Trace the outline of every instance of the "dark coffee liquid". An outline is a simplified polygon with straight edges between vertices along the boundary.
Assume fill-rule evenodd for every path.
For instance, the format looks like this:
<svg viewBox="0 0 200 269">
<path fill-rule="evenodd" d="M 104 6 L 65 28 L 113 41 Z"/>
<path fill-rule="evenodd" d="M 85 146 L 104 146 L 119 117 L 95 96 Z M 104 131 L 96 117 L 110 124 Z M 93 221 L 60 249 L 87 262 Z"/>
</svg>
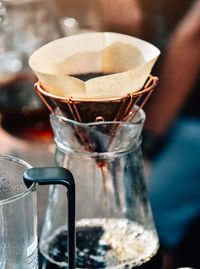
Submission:
<svg viewBox="0 0 200 269">
<path fill-rule="evenodd" d="M 155 256 L 149 261 L 139 266 L 133 267 L 131 268 L 134 269 L 162 269 L 162 257 L 160 251 L 160 249 Z M 58 269 L 62 268 L 64 269 L 68 269 L 68 267 L 61 267 L 53 263 L 52 263 L 42 256 L 40 252 L 39 254 L 39 269 Z M 89 267 L 87 268 L 91 268 L 93 267 Z"/>
<path fill-rule="evenodd" d="M 72 76 L 81 80 L 85 82 L 86 81 L 90 79 L 91 79 L 104 76 L 109 75 L 111 74 L 107 73 L 87 73 L 89 74 L 85 74 L 73 75 Z"/>
<path fill-rule="evenodd" d="M 35 136 L 37 138 L 44 135 L 52 136 L 52 133 L 49 121 L 49 112 L 36 92 L 34 88 L 34 83 L 36 82 L 36 78 L 31 72 L 26 74 L 21 74 L 13 75 L 13 77 L 3 83 L 0 83 L 0 114 L 2 115 L 1 124 L 4 129 L 10 133 L 21 137 L 25 136 L 30 138 Z"/>
<path fill-rule="evenodd" d="M 76 232 L 76 267 L 79 268 L 119 268 L 157 269 L 161 269 L 161 256 L 159 250 L 155 249 L 156 243 L 149 247 L 147 247 L 143 252 L 143 244 L 140 240 L 147 240 L 148 234 L 143 233 L 139 227 L 138 234 L 133 235 L 133 229 L 136 230 L 136 225 L 131 224 L 121 220 L 111 220 L 111 224 L 101 225 L 99 218 L 91 225 L 86 225 L 77 227 Z M 67 231 L 62 229 L 58 232 L 49 241 L 45 251 L 44 249 L 45 255 L 48 259 L 41 255 L 40 256 L 40 269 L 55 269 L 62 268 L 67 269 L 67 261 L 68 257 L 67 248 Z M 130 239 L 132 234 L 133 241 Z M 123 229 L 123 233 L 119 232 Z M 117 226 L 121 225 L 120 227 L 116 228 Z M 115 230 L 116 234 L 114 235 Z"/>
</svg>

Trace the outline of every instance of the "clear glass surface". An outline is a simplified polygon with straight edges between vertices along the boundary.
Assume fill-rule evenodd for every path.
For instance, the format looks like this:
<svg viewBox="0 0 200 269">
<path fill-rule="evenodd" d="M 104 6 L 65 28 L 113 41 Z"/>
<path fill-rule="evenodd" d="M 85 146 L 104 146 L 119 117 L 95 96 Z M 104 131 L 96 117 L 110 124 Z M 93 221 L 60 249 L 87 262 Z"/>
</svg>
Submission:
<svg viewBox="0 0 200 269">
<path fill-rule="evenodd" d="M 55 161 L 57 166 L 61 166 L 70 170 L 75 178 L 76 188 L 76 239 L 77 268 L 133 268 L 149 261 L 157 252 L 159 248 L 159 243 L 153 220 L 145 183 L 140 145 L 141 141 L 141 133 L 145 117 L 144 113 L 141 109 L 134 122 L 100 122 L 84 124 L 69 120 L 61 116 L 51 115 L 51 124 L 54 131 L 56 147 Z M 66 225 L 67 221 L 66 193 L 61 186 L 50 186 L 48 206 L 40 243 L 40 251 L 47 260 L 60 268 L 67 268 L 67 251 L 66 247 L 67 229 Z"/>
<path fill-rule="evenodd" d="M 49 127 L 48 123 L 48 112 L 42 101 L 34 90 L 34 84 L 37 80 L 35 75 L 30 68 L 28 64 L 28 60 L 31 54 L 37 49 L 46 43 L 59 37 L 60 38 L 59 27 L 57 27 L 58 21 L 54 16 L 53 9 L 51 5 L 52 1 L 38 0 L 5 0 L 0 2 L 0 112 L 2 116 L 1 124 L 6 131 L 11 132 L 15 135 L 24 136 L 30 136 L 35 131 L 45 130 Z"/>
<path fill-rule="evenodd" d="M 34 183 L 28 190 L 23 181 L 23 174 L 26 169 L 30 168 L 30 165 L 19 159 L 9 156 L 0 155 L 0 268 L 3 269 L 38 269 L 38 253 L 37 222 L 36 193 Z"/>
</svg>

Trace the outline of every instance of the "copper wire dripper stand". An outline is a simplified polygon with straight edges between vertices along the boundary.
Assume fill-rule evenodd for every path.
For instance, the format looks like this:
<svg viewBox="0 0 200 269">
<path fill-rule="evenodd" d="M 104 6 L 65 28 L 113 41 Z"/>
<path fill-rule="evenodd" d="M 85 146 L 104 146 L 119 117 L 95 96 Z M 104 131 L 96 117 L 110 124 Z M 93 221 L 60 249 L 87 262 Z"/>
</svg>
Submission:
<svg viewBox="0 0 200 269">
<path fill-rule="evenodd" d="M 111 98 L 99 99 L 88 99 L 86 98 L 82 99 L 61 97 L 53 95 L 49 93 L 44 89 L 39 81 L 35 84 L 35 88 L 37 92 L 52 114 L 56 114 L 78 122 L 85 123 L 101 121 L 105 122 L 112 121 L 116 121 L 120 122 L 125 121 L 133 122 L 139 111 L 144 105 L 150 96 L 153 90 L 158 82 L 158 78 L 154 76 L 149 75 L 144 87 L 139 91 L 133 93 L 129 93 L 124 96 Z M 90 148 L 88 144 L 88 138 L 87 134 L 80 132 L 82 130 L 77 127 L 77 133 L 79 136 L 81 142 L 85 147 L 89 151 L 93 152 L 96 150 L 94 148 Z M 113 137 L 116 133 L 118 128 L 110 131 Z"/>
</svg>

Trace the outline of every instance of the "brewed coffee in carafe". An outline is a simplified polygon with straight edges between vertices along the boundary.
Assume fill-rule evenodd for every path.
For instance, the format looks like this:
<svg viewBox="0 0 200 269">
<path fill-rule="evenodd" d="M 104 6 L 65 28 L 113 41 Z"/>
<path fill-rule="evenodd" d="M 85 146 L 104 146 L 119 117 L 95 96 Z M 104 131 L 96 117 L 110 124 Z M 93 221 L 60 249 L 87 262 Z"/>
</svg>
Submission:
<svg viewBox="0 0 200 269">
<path fill-rule="evenodd" d="M 141 109 L 133 123 L 111 122 L 83 123 L 79 123 L 57 115 L 51 115 L 51 123 L 55 134 L 56 150 L 55 159 L 56 165 L 66 167 L 73 172 L 76 183 L 76 268 L 160 268 L 159 243 L 153 220 L 146 189 L 142 165 L 142 159 L 140 145 L 141 140 L 140 136 L 145 116 Z M 40 251 L 48 265 L 41 268 L 67 268 L 67 251 L 66 244 L 67 236 L 66 221 L 67 217 L 65 205 L 65 192 L 58 186 L 54 186 L 50 188 L 49 199 L 49 203 L 40 243 Z M 95 148 L 99 148 L 99 152 L 88 152 L 80 142 L 77 132 L 77 128 L 88 135 L 92 141 Z M 120 129 L 115 135 L 115 139 L 111 141 L 112 134 L 110 134 L 110 130 L 116 131 L 119 126 L 120 123 Z"/>
<path fill-rule="evenodd" d="M 76 184 L 76 268 L 132 268 L 161 269 L 161 262 L 158 238 L 154 224 L 151 209 L 148 198 L 142 164 L 141 143 L 141 134 L 145 117 L 142 107 L 150 95 L 157 79 L 151 77 L 148 79 L 151 68 L 159 53 L 157 49 L 151 45 L 134 38 L 112 33 L 90 33 L 62 39 L 48 44 L 34 53 L 30 59 L 30 64 L 40 81 L 36 85 L 37 91 L 51 112 L 50 120 L 54 133 L 54 138 L 56 146 L 55 161 L 57 166 L 68 168 L 74 176 Z M 67 237 L 68 239 L 67 221 L 66 194 L 60 186 L 50 186 L 49 193 L 49 201 L 40 241 L 41 268 L 68 268 Z M 85 81 L 82 80 L 84 74 L 93 77 Z M 130 57 L 137 58 L 134 64 Z M 140 46 L 145 50 L 144 54 L 140 50 Z M 117 71 L 116 63 L 121 66 Z M 56 51 L 56 60 L 54 55 L 52 51 Z M 94 74 L 104 73 L 97 77 Z M 127 50 L 132 53 L 127 55 Z"/>
</svg>

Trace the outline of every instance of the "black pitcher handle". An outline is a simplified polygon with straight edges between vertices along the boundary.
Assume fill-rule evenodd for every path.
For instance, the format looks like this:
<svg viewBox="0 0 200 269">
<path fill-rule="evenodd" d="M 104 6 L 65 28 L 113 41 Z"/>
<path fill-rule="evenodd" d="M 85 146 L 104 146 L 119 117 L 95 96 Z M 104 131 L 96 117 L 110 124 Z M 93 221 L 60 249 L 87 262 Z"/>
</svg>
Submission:
<svg viewBox="0 0 200 269">
<path fill-rule="evenodd" d="M 40 168 L 31 168 L 25 171 L 23 176 L 24 180 L 24 184 L 25 183 L 27 187 L 30 187 L 34 181 L 40 185 L 43 185 L 60 184 L 65 186 L 68 190 L 67 195 L 68 193 L 68 268 L 71 269 L 75 269 L 76 267 L 75 256 L 75 244 L 76 240 L 75 227 L 75 184 L 73 176 L 70 171 L 64 168 L 60 167 L 44 167 Z"/>
</svg>

